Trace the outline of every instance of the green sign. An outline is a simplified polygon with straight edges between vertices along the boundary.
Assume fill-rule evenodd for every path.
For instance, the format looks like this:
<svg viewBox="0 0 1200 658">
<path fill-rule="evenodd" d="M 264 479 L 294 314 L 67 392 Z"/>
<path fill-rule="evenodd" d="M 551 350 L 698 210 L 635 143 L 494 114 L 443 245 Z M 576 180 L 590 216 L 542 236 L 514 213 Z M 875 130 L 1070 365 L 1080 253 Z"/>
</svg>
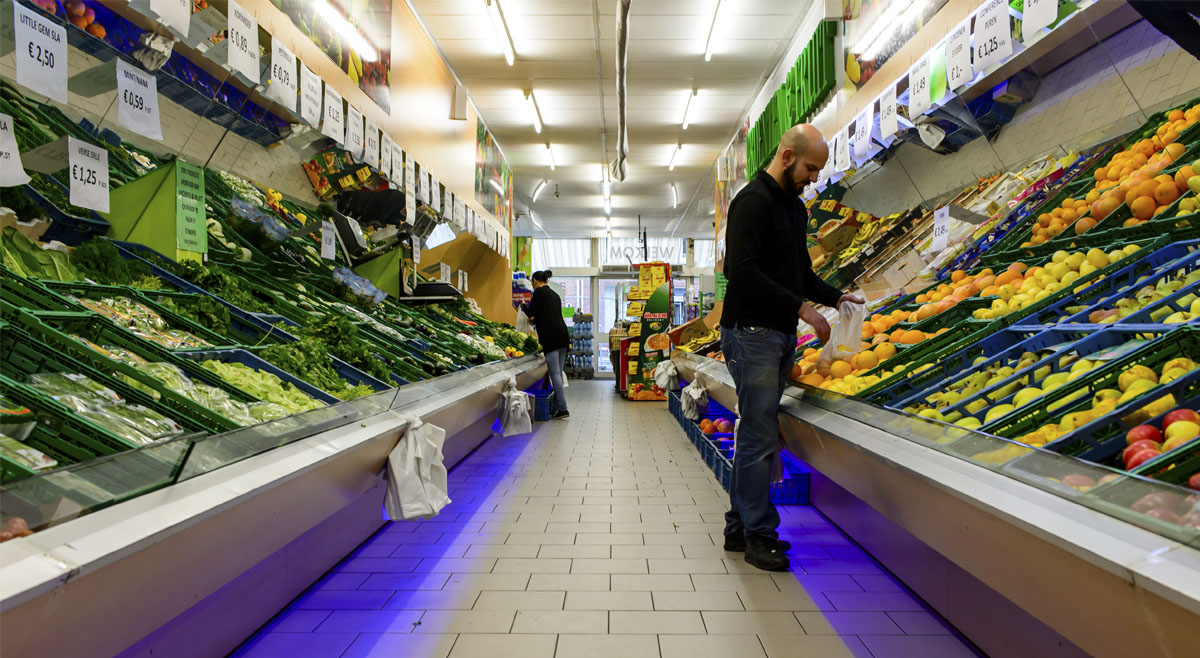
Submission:
<svg viewBox="0 0 1200 658">
<path fill-rule="evenodd" d="M 726 291 L 728 283 L 726 276 L 721 272 L 717 272 L 715 276 L 715 288 L 714 301 L 724 301 L 726 295 Z"/>
<path fill-rule="evenodd" d="M 176 174 L 175 179 L 177 248 L 182 251 L 189 251 L 203 254 L 207 252 L 207 231 L 205 209 L 205 182 L 202 168 L 188 164 L 181 160 L 176 163 Z"/>
</svg>

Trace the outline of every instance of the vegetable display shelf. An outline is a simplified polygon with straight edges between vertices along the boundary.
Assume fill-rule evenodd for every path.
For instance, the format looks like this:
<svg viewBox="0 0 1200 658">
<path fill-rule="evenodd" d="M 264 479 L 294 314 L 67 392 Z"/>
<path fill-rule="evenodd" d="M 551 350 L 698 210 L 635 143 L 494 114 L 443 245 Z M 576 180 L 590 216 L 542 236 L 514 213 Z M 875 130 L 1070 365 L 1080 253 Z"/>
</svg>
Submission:
<svg viewBox="0 0 1200 658">
<path fill-rule="evenodd" d="M 111 358 L 67 335 L 74 334 L 96 345 L 117 347 L 128 351 L 149 362 L 163 362 L 177 367 L 190 379 L 220 390 L 243 402 L 259 402 L 257 398 L 248 395 L 196 363 L 153 343 L 132 336 L 96 314 L 49 312 L 35 314 L 0 304 L 0 315 L 42 346 L 45 351 L 52 351 L 77 363 L 86 364 L 97 372 L 116 373 L 112 378 L 127 382 L 149 401 L 159 403 L 168 410 L 167 414 L 183 424 L 190 419 L 197 430 L 212 432 L 233 430 L 242 427 L 238 423 L 192 400 L 162 381 L 148 374 L 141 368 Z M 25 375 L 34 374 L 40 370 L 26 368 Z M 33 364 L 39 360 L 34 352 Z"/>
<path fill-rule="evenodd" d="M 61 209 L 32 186 L 27 184 L 23 188 L 24 193 L 46 214 L 52 223 L 40 237 L 46 241 L 56 240 L 71 246 L 75 246 L 92 237 L 104 235 L 110 227 L 109 222 L 93 212 L 89 212 L 89 216 L 83 217 L 73 215 Z M 50 184 L 62 188 L 56 179 L 51 178 Z"/>
<path fill-rule="evenodd" d="M 251 351 L 244 349 L 208 349 L 183 351 L 178 356 L 194 361 L 201 362 L 212 360 L 223 363 L 235 363 L 245 365 L 253 370 L 268 373 L 315 399 L 328 404 L 335 404 L 341 401 L 338 398 L 309 384 L 301 379 L 277 367 L 255 355 Z M 242 391 L 248 397 L 254 397 L 251 391 Z M 236 383 L 229 382 L 228 385 L 241 389 Z"/>
</svg>

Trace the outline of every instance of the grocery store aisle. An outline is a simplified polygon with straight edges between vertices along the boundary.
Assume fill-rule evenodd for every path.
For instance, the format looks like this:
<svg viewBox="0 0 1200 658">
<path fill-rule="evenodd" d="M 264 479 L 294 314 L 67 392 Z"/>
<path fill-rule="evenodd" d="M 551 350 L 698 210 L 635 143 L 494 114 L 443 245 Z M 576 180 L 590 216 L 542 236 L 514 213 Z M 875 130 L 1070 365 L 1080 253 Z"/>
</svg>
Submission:
<svg viewBox="0 0 1200 658">
<path fill-rule="evenodd" d="M 792 542 L 793 572 L 769 575 L 745 564 L 740 555 L 725 553 L 720 546 L 727 497 L 663 404 L 620 401 L 609 382 L 571 382 L 571 420 L 539 423 L 531 436 L 491 439 L 450 473 L 453 502 L 436 520 L 389 523 L 235 653 L 236 658 L 490 657 L 551 658 L 784 658 L 808 656 L 874 658 L 969 658 L 977 655 L 942 622 L 816 511 L 808 506 L 782 506 L 785 538 Z"/>
</svg>

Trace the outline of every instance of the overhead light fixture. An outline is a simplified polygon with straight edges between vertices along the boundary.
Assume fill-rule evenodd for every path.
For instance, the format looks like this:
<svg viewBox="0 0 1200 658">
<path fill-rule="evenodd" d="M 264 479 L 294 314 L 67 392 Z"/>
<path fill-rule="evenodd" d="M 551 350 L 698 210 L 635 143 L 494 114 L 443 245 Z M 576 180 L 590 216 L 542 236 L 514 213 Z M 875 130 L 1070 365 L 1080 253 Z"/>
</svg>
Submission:
<svg viewBox="0 0 1200 658">
<path fill-rule="evenodd" d="M 554 155 L 550 143 L 546 143 L 546 149 L 549 160 L 549 164 L 551 171 L 555 171 L 556 167 Z"/>
<path fill-rule="evenodd" d="M 673 182 L 671 185 L 672 203 L 672 209 L 677 208 L 677 190 L 676 186 Z"/>
<path fill-rule="evenodd" d="M 515 57 L 515 51 L 511 36 L 499 5 L 499 0 L 485 0 L 493 27 L 499 41 L 506 61 L 509 66 L 513 66 Z"/>
<path fill-rule="evenodd" d="M 547 180 L 543 179 L 536 187 L 532 195 L 532 202 L 536 203 L 538 198 L 540 194 L 547 184 Z"/>
<path fill-rule="evenodd" d="M 324 0 L 314 0 L 312 7 L 331 29 L 344 39 L 346 43 L 358 56 L 363 62 L 375 62 L 378 58 L 377 52 L 367 41 L 355 26 L 350 23 L 343 15 L 332 7 Z"/>
<path fill-rule="evenodd" d="M 676 156 L 680 153 L 682 146 L 681 144 L 677 144 L 676 149 L 673 150 L 671 154 L 668 167 L 669 171 L 673 171 L 675 167 Z"/>
<path fill-rule="evenodd" d="M 536 133 L 541 134 L 543 127 L 543 123 L 540 115 L 540 111 L 532 90 L 526 90 L 524 93 L 534 127 Z"/>
<path fill-rule="evenodd" d="M 719 15 L 723 0 L 717 0 L 714 10 L 713 18 L 706 42 L 704 58 L 706 62 L 711 60 L 713 44 L 713 39 L 718 21 Z"/>
<path fill-rule="evenodd" d="M 494 188 L 496 192 L 502 196 L 504 196 L 505 192 L 499 181 L 495 178 L 489 178 L 490 185 Z"/>
<path fill-rule="evenodd" d="M 683 116 L 682 125 L 682 130 L 687 130 L 690 122 L 689 118 L 690 112 L 693 102 L 697 95 L 697 90 L 693 89 L 687 99 Z"/>
</svg>

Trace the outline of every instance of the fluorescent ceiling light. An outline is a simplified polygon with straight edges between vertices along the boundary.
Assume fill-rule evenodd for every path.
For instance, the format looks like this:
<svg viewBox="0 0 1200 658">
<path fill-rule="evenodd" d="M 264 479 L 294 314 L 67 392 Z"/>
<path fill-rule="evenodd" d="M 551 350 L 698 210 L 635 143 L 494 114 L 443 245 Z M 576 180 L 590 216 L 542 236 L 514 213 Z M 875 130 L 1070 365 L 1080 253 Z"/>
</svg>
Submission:
<svg viewBox="0 0 1200 658">
<path fill-rule="evenodd" d="M 359 57 L 363 62 L 375 62 L 378 56 L 376 51 L 357 28 L 346 20 L 344 16 L 323 0 L 314 0 L 312 7 L 321 18 L 340 36 L 345 40 L 350 47 Z"/>
<path fill-rule="evenodd" d="M 546 145 L 546 150 L 548 155 L 550 168 L 552 172 L 556 169 L 556 165 L 554 155 L 550 144 L 548 142 Z"/>
<path fill-rule="evenodd" d="M 547 180 L 543 178 L 535 188 L 532 197 L 532 202 L 536 203 L 538 198 L 540 194 L 547 184 Z"/>
<path fill-rule="evenodd" d="M 717 0 L 714 10 L 713 18 L 707 38 L 705 48 L 704 58 L 706 62 L 711 61 L 713 43 L 713 39 L 718 22 L 719 15 L 723 0 Z"/>
<path fill-rule="evenodd" d="M 489 178 L 489 183 L 495 190 L 499 194 L 503 196 L 505 193 L 503 188 L 498 180 L 494 178 Z"/>
<path fill-rule="evenodd" d="M 672 203 L 672 209 L 677 208 L 677 191 L 676 186 L 673 182 L 671 185 Z"/>
<path fill-rule="evenodd" d="M 687 130 L 689 126 L 689 118 L 690 112 L 693 102 L 697 95 L 697 90 L 693 89 L 687 99 L 683 116 L 682 125 L 682 130 Z"/>
<path fill-rule="evenodd" d="M 509 66 L 513 66 L 515 57 L 515 52 L 513 43 L 505 20 L 502 11 L 499 6 L 499 0 L 484 0 L 487 4 L 489 16 L 499 41 L 506 61 Z"/>
<path fill-rule="evenodd" d="M 541 134 L 543 127 L 542 120 L 538 106 L 532 90 L 528 90 L 524 92 L 533 125 L 536 133 Z"/>
<path fill-rule="evenodd" d="M 673 150 L 670 157 L 669 166 L 668 164 L 669 171 L 673 171 L 675 167 L 675 163 L 676 157 L 680 152 L 682 147 L 681 144 L 677 144 L 676 149 Z"/>
</svg>

